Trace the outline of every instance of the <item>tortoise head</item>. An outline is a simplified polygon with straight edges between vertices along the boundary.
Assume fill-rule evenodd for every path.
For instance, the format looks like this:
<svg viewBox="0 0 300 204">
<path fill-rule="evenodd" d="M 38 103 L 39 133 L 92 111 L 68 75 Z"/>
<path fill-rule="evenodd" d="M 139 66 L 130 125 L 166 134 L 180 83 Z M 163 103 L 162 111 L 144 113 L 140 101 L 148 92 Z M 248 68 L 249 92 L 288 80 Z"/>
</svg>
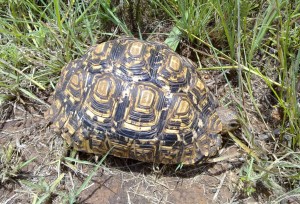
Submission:
<svg viewBox="0 0 300 204">
<path fill-rule="evenodd" d="M 218 107 L 216 110 L 216 112 L 220 119 L 222 124 L 222 129 L 221 133 L 225 133 L 236 129 L 240 127 L 241 124 L 240 123 L 237 113 L 230 109 L 223 107 Z"/>
</svg>

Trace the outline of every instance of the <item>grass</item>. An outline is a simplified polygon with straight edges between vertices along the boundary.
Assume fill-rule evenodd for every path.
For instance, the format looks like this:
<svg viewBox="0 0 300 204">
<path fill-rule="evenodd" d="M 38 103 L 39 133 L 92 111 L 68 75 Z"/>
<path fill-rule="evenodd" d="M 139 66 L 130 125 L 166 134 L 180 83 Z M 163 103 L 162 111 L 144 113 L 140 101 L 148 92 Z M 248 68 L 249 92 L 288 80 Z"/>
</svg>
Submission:
<svg viewBox="0 0 300 204">
<path fill-rule="evenodd" d="M 109 0 L 101 1 L 92 0 L 88 1 L 17 1 L 9 0 L 0 2 L 0 108 L 5 109 L 9 106 L 14 107 L 20 105 L 25 107 L 34 104 L 43 104 L 48 107 L 47 100 L 53 91 L 61 69 L 67 62 L 80 56 L 92 45 L 122 35 L 132 35 L 143 39 L 152 38 L 163 39 L 172 49 L 184 54 L 183 50 L 188 50 L 192 59 L 197 62 L 202 73 L 222 73 L 224 77 L 221 84 L 216 84 L 214 89 L 225 88 L 227 96 L 219 96 L 221 103 L 236 107 L 243 121 L 242 131 L 239 138 L 232 136 L 232 141 L 248 154 L 239 172 L 239 183 L 236 191 L 245 196 L 259 195 L 261 187 L 272 194 L 265 199 L 276 203 L 293 196 L 299 196 L 300 168 L 300 112 L 297 103 L 297 84 L 299 75 L 300 55 L 299 25 L 300 13 L 300 6 L 297 1 L 283 0 L 256 1 L 242 0 L 231 0 L 221 1 L 217 0 L 203 1 L 187 0 L 179 1 L 175 0 L 125 1 L 121 4 Z M 23 168 L 32 162 L 31 158 L 25 161 L 19 159 L 15 147 L 2 144 L 1 163 L 1 184 L 11 180 L 19 180 L 19 175 Z M 67 177 L 63 172 L 51 180 L 28 181 L 23 179 L 22 183 L 31 189 L 33 202 L 38 203 L 52 198 L 54 191 Z M 78 187 L 68 194 L 58 194 L 66 200 L 70 199 L 75 202 L 84 187 Z M 66 158 L 67 169 L 76 169 L 73 165 L 74 160 Z M 9 118 L 1 118 L 2 123 Z"/>
<path fill-rule="evenodd" d="M 96 174 L 99 169 L 102 165 L 107 156 L 110 151 L 105 155 L 104 155 L 100 161 L 95 165 L 92 163 L 85 161 L 78 160 L 73 158 L 66 157 L 64 158 L 66 165 L 71 166 L 73 171 L 77 170 L 78 164 L 93 165 L 94 167 L 93 169 L 85 179 L 83 183 L 79 186 L 76 186 L 68 192 L 61 191 L 57 191 L 58 186 L 66 177 L 65 173 L 59 174 L 55 180 L 50 184 L 42 177 L 37 183 L 35 183 L 25 180 L 20 180 L 20 182 L 28 187 L 33 195 L 32 204 L 38 204 L 52 201 L 54 197 L 59 197 L 60 203 L 68 203 L 72 204 L 77 202 L 80 195 L 88 186 L 92 179 Z M 71 165 L 70 161 L 75 163 Z M 60 165 L 60 161 L 59 162 Z"/>
<path fill-rule="evenodd" d="M 3 184 L 14 181 L 15 182 L 16 182 L 23 177 L 26 177 L 26 172 L 23 172 L 23 168 L 29 165 L 35 158 L 32 158 L 26 161 L 22 161 L 22 158 L 21 158 L 19 153 L 15 146 L 11 144 L 8 145 L 3 147 L 2 151 L 0 153 L 1 162 L 0 165 L 0 179 L 1 179 L 0 183 Z"/>
</svg>

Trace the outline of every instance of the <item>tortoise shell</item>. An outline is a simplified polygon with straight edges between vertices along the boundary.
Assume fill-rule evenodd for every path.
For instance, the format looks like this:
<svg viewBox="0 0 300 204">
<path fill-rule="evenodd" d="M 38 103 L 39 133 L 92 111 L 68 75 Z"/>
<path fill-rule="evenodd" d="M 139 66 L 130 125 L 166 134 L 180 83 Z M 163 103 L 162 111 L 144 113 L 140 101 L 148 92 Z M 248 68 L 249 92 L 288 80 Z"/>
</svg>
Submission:
<svg viewBox="0 0 300 204">
<path fill-rule="evenodd" d="M 196 71 L 196 65 L 188 59 L 174 52 L 166 45 L 161 43 L 144 41 L 129 37 L 124 37 L 105 42 L 93 47 L 82 57 L 71 62 L 63 68 L 60 79 L 56 87 L 53 103 L 50 110 L 51 120 L 54 127 L 71 146 L 80 151 L 97 154 L 104 154 L 111 150 L 110 154 L 119 157 L 128 158 L 148 162 L 171 164 L 181 163 L 186 164 L 193 164 L 199 162 L 202 158 L 214 155 L 221 145 L 220 133 L 222 129 L 222 124 L 216 112 L 218 104 Z"/>
</svg>

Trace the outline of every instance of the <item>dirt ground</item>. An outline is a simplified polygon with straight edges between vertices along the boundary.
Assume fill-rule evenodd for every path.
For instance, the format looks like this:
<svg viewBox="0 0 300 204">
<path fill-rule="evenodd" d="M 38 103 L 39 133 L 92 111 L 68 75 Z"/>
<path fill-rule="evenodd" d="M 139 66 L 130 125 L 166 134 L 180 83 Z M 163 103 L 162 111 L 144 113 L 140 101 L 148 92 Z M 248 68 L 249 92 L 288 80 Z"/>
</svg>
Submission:
<svg viewBox="0 0 300 204">
<path fill-rule="evenodd" d="M 220 152 L 219 158 L 228 157 L 228 159 L 214 163 L 206 163 L 191 167 L 184 167 L 180 170 L 176 170 L 177 166 L 161 165 L 156 165 L 118 158 L 109 156 L 93 178 L 91 184 L 79 195 L 79 203 L 199 203 L 228 203 L 236 201 L 243 203 L 255 202 L 255 198 L 242 198 L 238 193 L 238 177 L 240 169 L 246 155 L 239 152 L 239 149 L 233 144 L 225 142 L 225 146 Z M 45 106 L 37 106 L 24 108 L 18 105 L 11 106 L 11 114 L 4 124 L 0 133 L 0 143 L 2 147 L 6 147 L 10 144 L 15 146 L 16 150 L 21 161 L 26 161 L 36 156 L 36 159 L 32 162 L 19 173 L 15 181 L 7 181 L 5 185 L 0 187 L 2 192 L 0 198 L 0 203 L 31 203 L 34 195 L 40 195 L 39 192 L 18 181 L 25 180 L 35 183 L 45 180 L 50 185 L 61 173 L 65 175 L 51 198 L 51 203 L 61 203 L 61 198 L 57 192 L 69 192 L 73 190 L 77 190 L 85 179 L 91 172 L 93 167 L 89 165 L 78 164 L 74 164 L 75 168 L 71 168 L 63 161 L 59 164 L 64 154 L 65 150 L 62 139 L 53 132 L 51 128 L 47 127 L 47 122 L 43 116 L 43 112 L 48 108 Z M 95 156 L 82 153 L 77 153 L 74 158 L 95 163 Z"/>
</svg>

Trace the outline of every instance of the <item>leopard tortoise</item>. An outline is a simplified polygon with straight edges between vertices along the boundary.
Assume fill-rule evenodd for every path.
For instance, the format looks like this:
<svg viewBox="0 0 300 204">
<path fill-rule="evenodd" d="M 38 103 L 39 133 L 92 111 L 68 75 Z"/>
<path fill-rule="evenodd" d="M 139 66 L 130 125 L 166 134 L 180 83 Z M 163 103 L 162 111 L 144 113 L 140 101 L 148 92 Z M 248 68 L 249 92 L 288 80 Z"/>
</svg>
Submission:
<svg viewBox="0 0 300 204">
<path fill-rule="evenodd" d="M 59 132 L 69 145 L 80 151 L 97 154 L 104 154 L 111 150 L 110 154 L 119 157 L 128 158 L 148 162 L 171 164 L 181 163 L 186 164 L 194 164 L 206 157 L 213 156 L 221 146 L 221 134 L 237 127 L 239 123 L 236 115 L 233 111 L 219 106 L 217 101 L 200 78 L 195 65 L 192 61 L 174 52 L 166 45 L 161 43 L 144 41 L 129 37 L 122 37 L 117 39 L 105 42 L 93 47 L 84 55 L 80 58 L 71 62 L 63 68 L 60 79 L 56 87 L 53 103 L 49 111 L 50 119 L 55 130 Z"/>
</svg>

